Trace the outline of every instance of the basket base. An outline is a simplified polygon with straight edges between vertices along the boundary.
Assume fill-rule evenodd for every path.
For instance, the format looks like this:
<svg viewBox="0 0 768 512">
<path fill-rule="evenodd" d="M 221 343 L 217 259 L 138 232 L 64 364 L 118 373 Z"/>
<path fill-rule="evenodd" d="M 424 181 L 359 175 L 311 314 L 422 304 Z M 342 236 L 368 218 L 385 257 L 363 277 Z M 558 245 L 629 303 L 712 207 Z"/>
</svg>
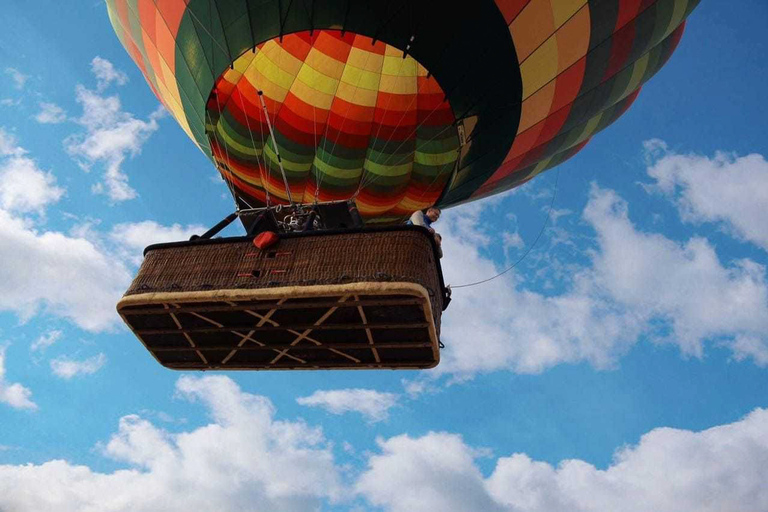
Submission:
<svg viewBox="0 0 768 512">
<path fill-rule="evenodd" d="M 436 366 L 439 361 L 438 337 L 427 290 L 418 284 L 407 282 L 359 282 L 359 283 L 255 289 L 217 290 L 182 292 L 141 293 L 124 297 L 116 307 L 123 319 L 159 363 L 171 369 L 188 370 L 409 369 L 424 369 Z"/>
</svg>

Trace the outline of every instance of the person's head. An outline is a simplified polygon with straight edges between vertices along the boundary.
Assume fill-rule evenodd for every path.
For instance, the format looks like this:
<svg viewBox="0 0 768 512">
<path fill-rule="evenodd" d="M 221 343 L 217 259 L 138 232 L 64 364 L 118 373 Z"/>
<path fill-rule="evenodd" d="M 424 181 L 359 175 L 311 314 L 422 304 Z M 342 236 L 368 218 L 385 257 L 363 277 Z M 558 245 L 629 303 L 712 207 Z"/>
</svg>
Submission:
<svg viewBox="0 0 768 512">
<path fill-rule="evenodd" d="M 439 218 L 441 214 L 441 210 L 435 207 L 431 207 L 427 210 L 426 215 L 432 222 L 436 222 Z"/>
</svg>

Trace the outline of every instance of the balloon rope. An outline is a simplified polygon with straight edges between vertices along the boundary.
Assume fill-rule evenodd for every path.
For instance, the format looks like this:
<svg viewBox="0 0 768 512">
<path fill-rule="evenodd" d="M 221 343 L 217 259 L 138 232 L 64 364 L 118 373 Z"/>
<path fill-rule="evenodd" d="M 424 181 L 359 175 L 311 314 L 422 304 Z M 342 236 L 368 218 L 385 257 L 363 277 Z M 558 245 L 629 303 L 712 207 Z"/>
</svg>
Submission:
<svg viewBox="0 0 768 512">
<path fill-rule="evenodd" d="M 260 166 L 258 156 L 259 150 L 257 149 L 252 129 L 250 128 L 249 116 L 243 97 L 239 90 L 235 90 L 232 95 L 237 94 L 239 97 L 242 111 L 244 116 L 254 152 L 254 156 L 256 157 L 256 164 L 259 170 L 259 175 L 266 194 L 266 204 L 268 208 L 270 205 L 270 199 L 268 187 L 265 178 L 264 166 Z M 246 68 L 241 76 L 241 80 L 245 75 Z M 250 66 L 255 58 L 248 64 Z M 263 141 L 262 143 L 262 154 L 263 152 Z M 239 86 L 239 79 L 238 84 Z"/>
<path fill-rule="evenodd" d="M 352 101 L 349 102 L 347 106 L 347 110 L 344 116 L 342 116 L 342 122 L 338 132 L 343 132 L 344 125 L 353 103 L 352 103 L 359 89 L 364 74 L 367 70 L 370 57 L 373 52 L 366 52 L 366 57 L 363 66 L 363 72 L 359 73 L 358 79 L 351 96 Z M 334 152 L 340 137 L 337 136 L 328 155 L 328 162 L 325 162 L 327 165 Z M 320 176 L 316 186 L 316 203 L 317 201 L 317 191 L 318 193 L 325 175 L 324 171 Z M 329 111 L 329 115 L 326 127 L 330 126 L 330 108 Z M 341 76 L 337 85 L 337 92 L 341 82 Z M 323 152 L 324 154 L 326 145 L 324 142 Z M 345 66 L 349 64 L 349 59 L 348 57 Z M 325 141 L 327 143 L 327 137 Z M 333 104 L 331 106 L 332 109 Z"/>
<path fill-rule="evenodd" d="M 292 207 L 294 206 L 294 202 L 291 193 L 287 177 L 283 167 L 282 161 L 280 156 L 277 142 L 275 138 L 274 131 L 269 116 L 266 104 L 263 97 L 263 91 L 259 90 L 258 95 L 264 112 L 271 138 L 277 158 L 278 164 L 284 183 L 288 200 Z"/>
<path fill-rule="evenodd" d="M 312 134 L 315 139 L 315 155 L 317 155 L 317 114 L 314 103 L 312 103 Z M 317 204 L 318 197 L 320 196 L 320 186 L 315 178 L 315 204 Z M 309 171 L 310 179 L 312 176 L 312 166 L 314 163 L 315 157 L 312 157 L 312 163 L 309 164 Z M 315 80 L 317 80 L 317 75 L 315 75 Z M 312 84 L 313 87 L 316 84 Z"/>
<path fill-rule="evenodd" d="M 449 287 L 452 289 L 471 287 L 485 283 L 495 279 L 505 274 L 514 268 L 525 259 L 537 244 L 542 235 L 551 216 L 558 188 L 559 175 L 560 171 L 558 167 L 557 171 L 554 189 L 552 197 L 546 217 L 533 243 L 520 258 L 504 270 L 489 278 L 480 281 L 464 284 Z"/>
<path fill-rule="evenodd" d="M 414 129 L 412 135 L 415 136 L 419 128 L 421 128 L 440 106 L 438 103 L 431 111 Z M 422 145 L 425 145 L 439 137 L 454 126 L 453 124 L 449 124 L 438 133 L 429 139 L 423 142 Z M 399 144 L 383 163 L 382 165 L 387 165 L 392 158 L 396 155 L 398 150 L 409 141 L 406 139 Z M 358 191 L 355 195 L 359 194 L 361 188 L 374 184 L 379 177 L 379 175 L 374 174 L 372 179 L 370 179 L 358 187 Z M 399 162 L 394 165 L 402 165 L 412 154 L 406 154 L 401 157 Z M 417 92 L 416 97 L 420 93 L 420 89 L 424 82 L 417 87 Z M 438 174 L 430 185 L 431 186 L 440 174 Z M 425 190 L 420 197 L 420 200 L 426 192 Z"/>
<path fill-rule="evenodd" d="M 370 144 L 373 140 L 378 139 L 381 130 L 384 126 L 383 122 L 378 125 L 376 133 L 373 137 L 369 137 L 369 144 L 361 173 L 360 181 L 357 189 L 351 199 L 356 199 L 360 193 L 362 188 L 369 186 L 367 175 L 372 174 L 378 176 L 374 173 L 366 173 L 365 168 L 365 163 L 368 159 L 368 154 L 371 150 Z M 396 75 L 389 75 L 401 78 L 402 76 L 402 71 L 406 59 L 403 57 Z M 394 94 L 389 94 L 382 115 L 388 111 Z M 378 94 L 381 92 L 380 83 L 377 93 L 376 107 L 378 103 Z M 389 137 L 384 147 L 385 148 L 389 143 L 392 137 Z M 383 60 L 382 67 L 382 72 L 383 70 L 384 62 Z M 386 59 L 386 54 L 383 58 Z"/>
</svg>

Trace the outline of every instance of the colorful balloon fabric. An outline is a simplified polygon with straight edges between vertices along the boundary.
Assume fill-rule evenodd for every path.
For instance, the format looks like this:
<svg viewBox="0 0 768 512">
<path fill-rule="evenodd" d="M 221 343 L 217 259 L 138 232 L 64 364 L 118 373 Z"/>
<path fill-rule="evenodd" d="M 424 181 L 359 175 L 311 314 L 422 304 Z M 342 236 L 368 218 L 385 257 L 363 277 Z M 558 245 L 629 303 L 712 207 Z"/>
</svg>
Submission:
<svg viewBox="0 0 768 512">
<path fill-rule="evenodd" d="M 513 188 L 574 155 L 599 131 L 611 124 L 632 104 L 643 84 L 667 62 L 682 36 L 686 19 L 699 0 L 480 0 L 454 3 L 420 0 L 106 0 L 114 30 L 155 93 L 198 147 L 211 158 L 242 207 L 284 203 L 288 198 L 280 167 L 284 170 L 293 200 L 305 203 L 353 198 L 368 221 L 392 222 L 429 205 L 450 206 Z"/>
</svg>

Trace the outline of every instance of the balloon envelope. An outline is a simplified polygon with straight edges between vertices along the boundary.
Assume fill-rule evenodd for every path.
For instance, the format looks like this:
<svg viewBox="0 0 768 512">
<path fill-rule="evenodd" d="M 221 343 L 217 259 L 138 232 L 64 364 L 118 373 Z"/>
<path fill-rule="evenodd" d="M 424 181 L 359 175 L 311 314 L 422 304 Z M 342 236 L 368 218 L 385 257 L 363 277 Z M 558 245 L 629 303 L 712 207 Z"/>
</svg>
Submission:
<svg viewBox="0 0 768 512">
<path fill-rule="evenodd" d="M 513 188 L 574 155 L 599 131 L 611 124 L 632 104 L 643 84 L 663 66 L 678 44 L 687 18 L 699 0 L 485 0 L 445 2 L 422 0 L 107 0 L 110 19 L 120 40 L 143 73 L 153 91 L 195 143 L 214 163 L 243 207 L 287 201 L 283 171 L 295 201 L 308 202 L 355 198 L 361 213 L 371 221 L 392 222 L 429 205 L 450 206 Z"/>
</svg>

